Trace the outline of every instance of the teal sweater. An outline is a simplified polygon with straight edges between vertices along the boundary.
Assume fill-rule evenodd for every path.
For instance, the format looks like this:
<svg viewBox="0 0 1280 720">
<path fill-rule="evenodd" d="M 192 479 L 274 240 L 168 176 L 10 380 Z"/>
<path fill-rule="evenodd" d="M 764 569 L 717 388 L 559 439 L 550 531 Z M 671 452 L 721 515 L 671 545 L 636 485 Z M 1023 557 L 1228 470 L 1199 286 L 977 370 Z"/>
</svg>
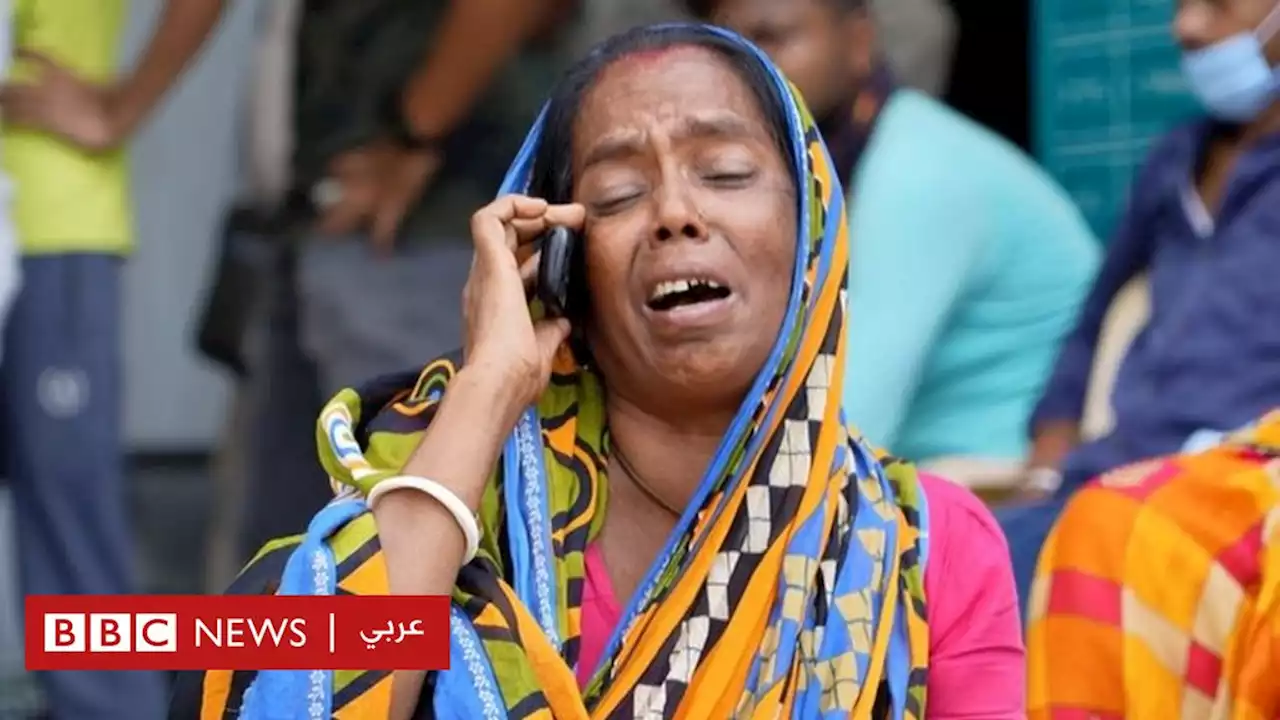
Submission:
<svg viewBox="0 0 1280 720">
<path fill-rule="evenodd" d="M 1027 421 L 1050 372 L 1062 339 L 1070 330 L 1099 264 L 1100 246 L 1071 200 L 1041 169 L 1015 147 L 933 99 L 913 91 L 898 90 L 883 109 L 850 185 L 851 256 L 849 283 L 849 339 L 845 397 L 851 420 L 872 442 L 910 460 L 923 461 L 954 455 L 999 459 L 1021 459 L 1027 448 Z"/>
</svg>

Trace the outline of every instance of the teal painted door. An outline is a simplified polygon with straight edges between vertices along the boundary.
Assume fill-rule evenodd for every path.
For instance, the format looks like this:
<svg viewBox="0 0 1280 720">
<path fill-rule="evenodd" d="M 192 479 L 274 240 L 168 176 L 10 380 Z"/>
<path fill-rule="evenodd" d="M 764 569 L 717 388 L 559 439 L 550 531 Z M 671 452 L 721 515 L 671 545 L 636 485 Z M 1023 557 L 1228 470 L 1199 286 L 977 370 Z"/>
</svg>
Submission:
<svg viewBox="0 0 1280 720">
<path fill-rule="evenodd" d="M 1039 159 L 1074 198 L 1100 238 L 1108 237 L 1124 204 L 1133 174 L 1154 139 L 1195 111 L 1195 104 L 1185 90 L 1171 26 L 1175 0 L 1035 0 L 1033 15 L 1033 141 Z"/>
</svg>

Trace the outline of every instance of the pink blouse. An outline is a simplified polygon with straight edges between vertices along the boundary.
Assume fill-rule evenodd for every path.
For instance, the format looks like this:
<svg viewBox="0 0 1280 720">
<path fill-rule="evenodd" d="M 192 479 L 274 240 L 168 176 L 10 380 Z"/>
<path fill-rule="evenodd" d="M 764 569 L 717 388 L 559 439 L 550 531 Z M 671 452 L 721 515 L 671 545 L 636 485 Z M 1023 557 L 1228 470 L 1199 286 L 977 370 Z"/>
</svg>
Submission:
<svg viewBox="0 0 1280 720">
<path fill-rule="evenodd" d="M 1011 560 L 1004 536 L 988 509 L 967 489 L 936 477 L 922 475 L 922 483 L 929 507 L 931 541 L 925 575 L 930 643 L 927 720 L 1020 720 L 1025 717 L 1025 654 Z M 582 642 L 578 670 L 579 683 L 586 686 L 624 610 L 614 594 L 598 545 L 588 547 L 582 610 Z"/>
</svg>

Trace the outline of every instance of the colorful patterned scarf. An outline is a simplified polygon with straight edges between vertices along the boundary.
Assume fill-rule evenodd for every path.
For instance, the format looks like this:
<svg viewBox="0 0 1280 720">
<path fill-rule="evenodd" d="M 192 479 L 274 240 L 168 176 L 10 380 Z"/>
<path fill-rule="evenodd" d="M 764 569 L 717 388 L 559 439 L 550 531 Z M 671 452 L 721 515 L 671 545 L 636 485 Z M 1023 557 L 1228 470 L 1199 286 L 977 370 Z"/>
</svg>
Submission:
<svg viewBox="0 0 1280 720">
<path fill-rule="evenodd" d="M 844 323 L 847 240 L 841 186 L 811 118 L 791 87 L 753 47 L 786 101 L 791 159 L 802 182 L 792 294 L 781 334 L 684 515 L 631 602 L 586 690 L 580 690 L 574 672 L 579 657 L 585 550 L 605 520 L 609 443 L 603 390 L 597 376 L 562 351 L 545 395 L 515 427 L 481 505 L 484 542 L 478 558 L 461 570 L 454 595 L 451 669 L 430 675 L 419 716 L 465 718 L 908 718 L 923 719 L 928 648 L 922 570 L 927 551 L 927 510 L 911 466 L 875 455 L 848 430 L 840 404 L 846 342 Z M 388 585 L 372 518 L 359 498 L 364 490 L 401 468 L 430 422 L 457 365 L 441 358 L 421 371 L 341 392 L 324 410 L 317 428 L 321 459 L 342 492 L 302 536 L 265 547 L 236 584 L 251 593 L 282 574 L 279 593 L 386 593 Z M 203 679 L 204 717 L 262 718 L 276 708 L 286 717 L 384 717 L 390 693 L 389 673 L 381 671 L 262 673 L 209 672 Z M 542 122 L 529 135 L 501 192 L 526 190 Z M 718 29 L 699 28 L 745 46 L 745 41 Z"/>
<path fill-rule="evenodd" d="M 1030 717 L 1044 720 L 1081 718 L 1118 719 L 1274 720 L 1280 716 L 1280 415 L 1280 410 L 1208 451 L 1142 463 L 1107 474 L 1073 498 L 1043 551 L 1030 603 L 1029 654 Z"/>
</svg>

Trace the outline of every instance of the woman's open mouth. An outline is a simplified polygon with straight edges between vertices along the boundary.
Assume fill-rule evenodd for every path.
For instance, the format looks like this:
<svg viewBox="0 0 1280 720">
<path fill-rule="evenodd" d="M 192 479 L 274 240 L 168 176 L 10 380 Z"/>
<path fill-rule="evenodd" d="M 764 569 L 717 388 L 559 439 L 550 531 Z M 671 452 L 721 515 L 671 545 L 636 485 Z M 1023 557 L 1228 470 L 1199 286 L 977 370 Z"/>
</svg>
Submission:
<svg viewBox="0 0 1280 720">
<path fill-rule="evenodd" d="M 707 278 L 690 278 L 684 279 L 664 281 L 655 285 L 646 304 L 652 310 L 659 312 L 666 312 L 683 307 L 727 299 L 731 293 L 730 289 L 714 280 Z"/>
<path fill-rule="evenodd" d="M 703 337 L 708 331 L 712 333 L 730 319 L 736 298 L 735 294 L 729 286 L 704 274 L 691 274 L 687 277 L 658 281 L 651 287 L 646 304 L 646 315 L 654 331 L 670 340 L 691 340 L 690 331 L 697 337 Z"/>
</svg>

